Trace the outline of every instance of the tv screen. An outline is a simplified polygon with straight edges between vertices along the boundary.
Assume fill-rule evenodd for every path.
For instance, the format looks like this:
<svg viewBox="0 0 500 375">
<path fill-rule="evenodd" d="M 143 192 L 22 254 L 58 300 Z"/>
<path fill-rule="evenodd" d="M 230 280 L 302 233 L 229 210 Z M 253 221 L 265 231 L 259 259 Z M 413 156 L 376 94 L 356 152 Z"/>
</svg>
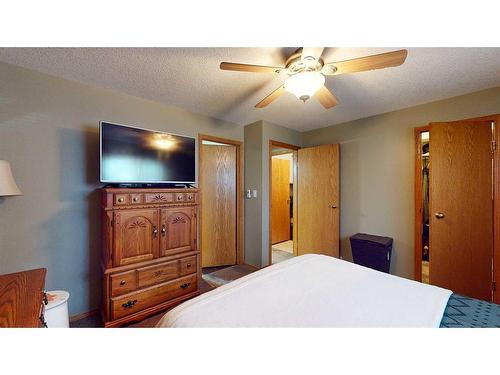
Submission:
<svg viewBox="0 0 500 375">
<path fill-rule="evenodd" d="M 195 138 L 182 136 L 156 131 L 104 122 L 100 122 L 100 147 L 101 153 L 100 164 L 101 182 L 112 183 L 149 183 L 153 184 L 168 183 L 180 183 L 184 184 L 195 183 Z"/>
</svg>

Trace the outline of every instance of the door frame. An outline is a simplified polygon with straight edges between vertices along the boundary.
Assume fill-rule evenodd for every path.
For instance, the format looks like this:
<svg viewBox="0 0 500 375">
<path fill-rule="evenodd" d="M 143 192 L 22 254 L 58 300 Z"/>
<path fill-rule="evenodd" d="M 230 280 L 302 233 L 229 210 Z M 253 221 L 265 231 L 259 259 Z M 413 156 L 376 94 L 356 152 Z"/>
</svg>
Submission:
<svg viewBox="0 0 500 375">
<path fill-rule="evenodd" d="M 492 301 L 500 305 L 500 293 L 497 293 L 496 288 L 497 281 L 500 281 L 500 153 L 498 149 L 498 145 L 500 138 L 500 114 L 491 115 L 454 121 L 490 121 L 495 123 L 494 128 L 494 132 L 493 173 L 492 179 L 493 183 L 493 256 L 492 278 L 493 282 L 492 289 Z M 421 236 L 416 235 L 421 232 L 421 226 L 420 217 L 423 206 L 421 198 L 421 186 L 422 180 L 420 171 L 421 167 L 420 150 L 420 132 L 430 130 L 430 125 L 414 128 L 415 140 L 415 189 L 414 193 L 415 203 L 415 230 L 414 235 L 415 239 L 414 256 L 415 261 L 414 270 L 415 270 L 414 279 L 421 282 L 421 264 L 422 260 L 421 247 L 422 243 Z"/>
<path fill-rule="evenodd" d="M 269 193 L 268 202 L 269 212 L 268 241 L 268 265 L 272 265 L 272 212 L 271 208 L 272 200 L 272 151 L 274 147 L 284 148 L 290 150 L 293 154 L 293 199 L 292 203 L 293 205 L 292 209 L 294 222 L 293 223 L 292 235 L 293 243 L 293 255 L 297 256 L 298 253 L 297 248 L 297 227 L 296 223 L 298 208 L 297 204 L 298 172 L 298 158 L 297 151 L 302 147 L 270 139 L 268 149 L 268 169 Z"/>
<path fill-rule="evenodd" d="M 201 166 L 203 157 L 202 148 L 203 141 L 211 141 L 231 145 L 236 147 L 236 230 L 236 265 L 245 264 L 244 255 L 244 187 L 243 183 L 244 167 L 244 157 L 243 142 L 204 134 L 198 133 L 198 187 L 200 191 L 200 207 L 203 200 L 203 195 L 202 190 L 203 182 L 201 176 Z M 199 214 L 199 228 L 198 232 L 200 257 L 200 270 L 201 268 L 202 237 L 201 228 L 203 214 Z"/>
</svg>

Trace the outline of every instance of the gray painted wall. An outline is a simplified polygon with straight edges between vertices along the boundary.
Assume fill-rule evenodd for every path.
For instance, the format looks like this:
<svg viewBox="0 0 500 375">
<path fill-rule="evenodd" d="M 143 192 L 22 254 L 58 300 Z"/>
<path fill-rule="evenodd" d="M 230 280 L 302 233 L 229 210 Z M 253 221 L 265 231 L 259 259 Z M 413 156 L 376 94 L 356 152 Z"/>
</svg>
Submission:
<svg viewBox="0 0 500 375">
<path fill-rule="evenodd" d="M 414 202 L 414 137 L 413 128 L 433 122 L 458 120 L 500 113 L 500 87 L 474 93 L 346 123 L 303 133 L 304 146 L 308 147 L 321 144 L 340 143 L 341 155 L 341 247 L 343 256 L 348 259 L 352 259 L 348 237 L 356 232 L 365 232 L 390 236 L 394 238 L 394 254 L 391 271 L 398 275 L 413 279 Z"/>
<path fill-rule="evenodd" d="M 149 101 L 108 90 L 100 89 L 6 64 L 0 62 L 0 159 L 10 160 L 15 178 L 24 196 L 0 199 L 0 273 L 8 273 L 36 267 L 48 267 L 46 287 L 50 289 L 64 289 L 70 292 L 70 315 L 98 308 L 101 288 L 99 259 L 100 247 L 99 189 L 98 142 L 98 121 L 103 120 L 194 136 L 199 132 L 243 141 L 244 132 L 243 127 L 188 112 L 182 109 Z"/>
<path fill-rule="evenodd" d="M 245 189 L 256 189 L 258 192 L 257 198 L 245 199 L 245 255 L 246 262 L 258 266 L 266 266 L 269 262 L 269 252 L 268 254 L 269 237 L 269 140 L 279 141 L 299 146 L 302 144 L 302 133 L 278 125 L 263 121 L 258 122 L 245 126 Z"/>
<path fill-rule="evenodd" d="M 262 128 L 262 120 L 246 126 L 245 125 L 244 130 L 245 143 L 244 154 L 245 173 L 244 180 L 245 191 L 248 189 L 253 190 L 257 190 L 258 194 L 256 198 L 245 198 L 244 226 L 245 234 L 245 262 L 257 266 L 261 266 L 261 249 L 262 227 L 261 223 L 262 219 Z"/>
</svg>

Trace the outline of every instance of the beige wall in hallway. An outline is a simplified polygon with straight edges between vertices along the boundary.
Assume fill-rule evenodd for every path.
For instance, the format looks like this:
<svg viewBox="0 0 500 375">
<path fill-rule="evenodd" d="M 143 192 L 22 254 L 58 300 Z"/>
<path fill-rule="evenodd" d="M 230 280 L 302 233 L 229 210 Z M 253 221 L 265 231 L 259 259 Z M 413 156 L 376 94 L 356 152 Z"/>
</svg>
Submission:
<svg viewBox="0 0 500 375">
<path fill-rule="evenodd" d="M 394 238 L 394 256 L 391 267 L 391 272 L 404 277 L 413 278 L 414 205 L 413 201 L 414 167 L 414 140 L 413 129 L 433 121 L 451 121 L 500 113 L 500 87 L 461 96 L 320 129 L 302 133 L 304 147 L 332 143 L 341 143 L 341 250 L 345 259 L 352 259 L 348 237 L 358 232 L 364 232 L 389 236 Z"/>
</svg>

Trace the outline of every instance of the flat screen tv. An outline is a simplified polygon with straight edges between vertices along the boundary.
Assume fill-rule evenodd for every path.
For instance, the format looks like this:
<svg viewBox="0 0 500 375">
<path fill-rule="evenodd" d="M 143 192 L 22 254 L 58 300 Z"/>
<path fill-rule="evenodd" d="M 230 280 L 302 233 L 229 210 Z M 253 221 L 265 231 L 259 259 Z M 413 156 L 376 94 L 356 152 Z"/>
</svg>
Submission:
<svg viewBox="0 0 500 375">
<path fill-rule="evenodd" d="M 102 183 L 123 184 L 190 184 L 195 183 L 195 138 L 111 123 L 101 121 L 100 126 L 100 179 Z"/>
</svg>

